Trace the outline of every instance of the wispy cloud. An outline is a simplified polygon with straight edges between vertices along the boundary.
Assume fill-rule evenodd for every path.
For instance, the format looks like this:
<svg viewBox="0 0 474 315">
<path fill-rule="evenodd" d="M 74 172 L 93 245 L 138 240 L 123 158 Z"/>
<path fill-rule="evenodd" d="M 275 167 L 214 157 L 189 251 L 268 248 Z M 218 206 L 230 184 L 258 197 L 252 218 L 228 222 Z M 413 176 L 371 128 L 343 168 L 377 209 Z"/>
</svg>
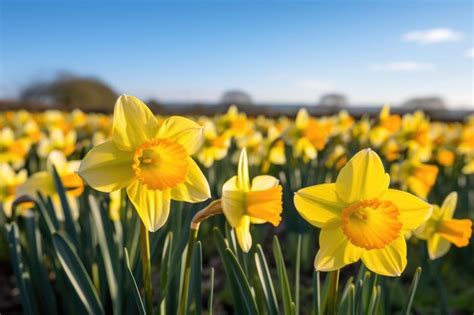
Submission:
<svg viewBox="0 0 474 315">
<path fill-rule="evenodd" d="M 472 48 L 467 50 L 465 54 L 467 58 L 474 58 L 474 47 Z"/>
<path fill-rule="evenodd" d="M 415 30 L 407 33 L 402 36 L 403 40 L 409 42 L 413 42 L 424 45 L 451 42 L 457 42 L 463 39 L 464 35 L 461 33 L 456 31 L 449 28 L 432 28 L 434 29 L 419 30 Z"/>
<path fill-rule="evenodd" d="M 374 64 L 370 66 L 370 71 L 381 72 L 381 71 L 388 72 L 413 72 L 430 71 L 434 71 L 435 67 L 432 63 L 428 63 L 408 61 L 402 61 L 398 62 L 394 62 L 379 64 Z"/>
</svg>

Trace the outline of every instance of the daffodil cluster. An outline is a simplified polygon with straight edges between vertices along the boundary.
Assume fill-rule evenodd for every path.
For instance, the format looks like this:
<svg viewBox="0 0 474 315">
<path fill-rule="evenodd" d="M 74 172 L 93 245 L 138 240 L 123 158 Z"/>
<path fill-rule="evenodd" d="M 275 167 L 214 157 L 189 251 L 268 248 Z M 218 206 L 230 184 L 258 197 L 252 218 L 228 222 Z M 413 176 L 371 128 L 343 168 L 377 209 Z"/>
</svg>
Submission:
<svg viewBox="0 0 474 315">
<path fill-rule="evenodd" d="M 474 115 L 463 122 L 444 122 L 432 121 L 420 111 L 403 115 L 393 114 L 388 106 L 384 106 L 377 117 L 356 119 L 344 110 L 333 116 L 312 117 L 306 109 L 301 109 L 294 118 L 287 117 L 271 118 L 262 116 L 250 117 L 233 106 L 225 113 L 209 117 L 156 116 L 139 98 L 124 95 L 117 100 L 113 115 L 51 110 L 39 113 L 31 113 L 25 110 L 0 112 L 0 202 L 7 217 L 11 217 L 13 201 L 24 194 L 35 199 L 38 193 L 52 200 L 59 220 L 65 219 L 55 184 L 56 173 L 62 181 L 74 217 L 78 216 L 78 198 L 84 191 L 85 184 L 98 191 L 109 193 L 111 220 L 120 220 L 122 189 L 133 205 L 147 230 L 153 232 L 164 226 L 172 209 L 171 200 L 192 203 L 203 202 L 213 197 L 220 200 L 219 209 L 233 229 L 238 243 L 245 253 L 252 248 L 251 224 L 270 223 L 277 227 L 282 221 L 284 195 L 295 192 L 294 205 L 301 216 L 312 225 L 321 229 L 315 268 L 322 271 L 336 270 L 360 260 L 375 273 L 391 276 L 401 275 L 407 263 L 406 234 L 427 241 L 429 255 L 433 260 L 447 253 L 451 243 L 461 248 L 469 243 L 472 223 L 470 219 L 453 219 L 457 193 L 450 194 L 440 207 L 431 205 L 433 189 L 440 180 L 451 180 L 456 185 L 466 185 L 466 180 L 474 171 Z M 32 209 L 31 204 L 23 203 L 17 210 L 23 215 Z M 308 182 L 306 172 L 316 172 L 317 182 Z M 250 173 L 257 175 L 251 180 Z"/>
</svg>

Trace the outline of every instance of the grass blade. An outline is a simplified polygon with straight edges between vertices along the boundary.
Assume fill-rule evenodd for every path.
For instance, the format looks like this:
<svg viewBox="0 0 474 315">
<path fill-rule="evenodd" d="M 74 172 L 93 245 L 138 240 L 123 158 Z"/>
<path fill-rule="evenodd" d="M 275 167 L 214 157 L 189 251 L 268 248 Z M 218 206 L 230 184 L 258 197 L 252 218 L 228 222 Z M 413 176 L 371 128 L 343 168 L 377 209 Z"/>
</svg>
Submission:
<svg viewBox="0 0 474 315">
<path fill-rule="evenodd" d="M 63 236 L 59 233 L 53 233 L 53 244 L 62 267 L 74 290 L 88 312 L 95 314 L 104 314 L 104 310 L 97 293 L 88 274 L 74 249 L 73 245 Z"/>
<path fill-rule="evenodd" d="M 301 258 L 302 237 L 302 235 L 298 233 L 297 251 L 295 271 L 295 295 L 294 299 L 295 307 L 295 313 L 299 315 L 299 310 L 300 290 L 300 278 Z"/>
<path fill-rule="evenodd" d="M 53 165 L 53 174 L 56 190 L 59 196 L 64 215 L 65 225 L 65 229 L 67 234 L 71 239 L 76 249 L 79 249 L 79 239 L 77 233 L 75 222 L 73 217 L 71 208 L 68 201 L 65 188 L 57 171 Z"/>
<path fill-rule="evenodd" d="M 44 266 L 43 261 L 43 250 L 41 244 L 41 235 L 39 232 L 36 222 L 36 218 L 32 216 L 25 217 L 27 241 L 28 247 L 27 246 L 30 267 L 33 284 L 35 290 L 40 296 L 39 303 L 41 306 L 42 311 L 48 314 L 53 315 L 57 313 L 57 305 L 55 295 L 52 287 L 49 281 L 47 271 Z"/>
<path fill-rule="evenodd" d="M 119 291 L 120 289 L 118 284 L 122 282 L 120 279 L 119 270 L 118 268 L 120 264 L 118 254 L 118 250 L 114 241 L 114 233 L 113 228 L 107 216 L 107 209 L 100 209 L 96 199 L 93 195 L 89 195 L 88 199 L 92 215 L 96 234 L 101 252 L 108 286 L 113 305 L 113 313 L 116 315 L 120 315 L 122 312 L 122 306 L 121 295 Z"/>
<path fill-rule="evenodd" d="M 273 249 L 276 263 L 277 267 L 277 271 L 280 282 L 280 287 L 283 298 L 284 314 L 289 315 L 294 314 L 294 310 L 292 307 L 293 302 L 291 296 L 291 292 L 289 283 L 286 269 L 284 260 L 282 254 L 280 244 L 276 235 L 273 240 Z"/>
<path fill-rule="evenodd" d="M 208 313 L 209 315 L 213 315 L 213 309 L 214 291 L 214 284 L 215 272 L 214 268 L 211 268 L 210 281 L 210 292 L 208 304 Z"/>
<path fill-rule="evenodd" d="M 137 307 L 140 315 L 145 315 L 146 313 L 145 309 L 135 278 L 131 269 L 128 252 L 126 248 L 124 248 L 124 257 L 128 273 L 129 276 L 132 284 L 132 292 L 134 296 Z"/>
<path fill-rule="evenodd" d="M 247 310 L 249 314 L 259 314 L 256 304 L 254 297 L 253 297 L 251 288 L 243 270 L 234 254 L 231 249 L 227 248 L 225 251 L 226 256 L 228 257 L 227 264 L 229 264 L 230 268 L 232 272 L 232 276 L 236 278 L 235 279 L 239 289 L 241 297 L 243 300 Z"/>
<path fill-rule="evenodd" d="M 422 269 L 421 267 L 418 267 L 414 275 L 410 288 L 409 293 L 409 297 L 408 302 L 405 307 L 403 311 L 403 314 L 409 315 L 411 310 L 412 305 L 417 288 L 419 280 L 421 275 Z"/>
<path fill-rule="evenodd" d="M 279 309 L 275 291 L 270 272 L 264 253 L 260 244 L 257 244 L 256 248 L 255 259 L 255 263 L 258 275 L 262 288 L 265 298 L 268 314 L 279 314 Z"/>
<path fill-rule="evenodd" d="M 28 314 L 37 314 L 37 307 L 34 294 L 33 289 L 30 282 L 30 277 L 29 273 L 26 269 L 22 259 L 21 244 L 20 246 L 19 231 L 16 222 L 6 225 L 6 230 L 8 234 L 8 239 L 10 248 L 11 260 L 12 267 L 15 275 L 20 292 L 22 305 L 25 313 Z"/>
</svg>

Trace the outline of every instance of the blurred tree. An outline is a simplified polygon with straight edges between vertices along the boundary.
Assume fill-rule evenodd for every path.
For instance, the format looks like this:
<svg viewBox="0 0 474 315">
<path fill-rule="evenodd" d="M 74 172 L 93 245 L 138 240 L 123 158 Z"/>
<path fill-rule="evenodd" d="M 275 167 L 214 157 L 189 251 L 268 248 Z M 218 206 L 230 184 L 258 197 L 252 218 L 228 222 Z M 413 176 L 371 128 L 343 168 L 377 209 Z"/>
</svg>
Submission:
<svg viewBox="0 0 474 315">
<path fill-rule="evenodd" d="M 319 102 L 319 106 L 331 108 L 337 108 L 335 109 L 347 107 L 348 103 L 347 97 L 345 95 L 337 93 L 332 93 L 323 95 L 322 96 Z"/>
<path fill-rule="evenodd" d="M 224 105 L 251 105 L 254 103 L 253 102 L 249 94 L 243 91 L 239 90 L 231 90 L 225 92 L 222 97 L 220 103 Z"/>
<path fill-rule="evenodd" d="M 433 97 L 415 97 L 410 99 L 404 103 L 402 104 L 402 108 L 430 111 L 431 110 L 446 110 L 447 108 L 445 101 L 441 98 L 436 96 L 431 96 Z"/>
<path fill-rule="evenodd" d="M 51 82 L 36 82 L 25 88 L 20 95 L 21 100 L 28 102 L 33 102 L 42 103 L 48 106 L 54 105 L 61 106 L 61 109 L 70 110 L 76 108 L 88 111 L 111 111 L 117 98 L 117 94 L 105 83 L 97 79 L 80 77 L 68 75 L 61 75 Z"/>
</svg>

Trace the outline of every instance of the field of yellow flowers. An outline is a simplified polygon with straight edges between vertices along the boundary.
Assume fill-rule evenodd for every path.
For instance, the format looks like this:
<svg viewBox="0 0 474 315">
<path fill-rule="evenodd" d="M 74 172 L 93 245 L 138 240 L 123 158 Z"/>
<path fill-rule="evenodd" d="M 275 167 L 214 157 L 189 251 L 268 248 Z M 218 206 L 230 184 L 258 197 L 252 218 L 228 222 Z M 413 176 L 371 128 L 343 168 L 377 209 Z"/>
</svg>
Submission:
<svg viewBox="0 0 474 315">
<path fill-rule="evenodd" d="M 377 117 L 363 117 L 357 120 L 344 111 L 334 116 L 312 117 L 302 108 L 295 118 L 248 117 L 233 105 L 225 114 L 208 117 L 155 116 L 140 99 L 124 95 L 117 100 L 113 115 L 48 110 L 36 113 L 21 111 L 0 112 L 0 256 L 3 279 L 0 285 L 0 313 L 51 314 L 332 314 L 466 314 L 474 312 L 474 247 L 470 241 L 474 214 L 474 116 L 466 117 L 464 122 L 433 122 L 421 112 L 401 115 L 391 114 L 389 106 L 384 106 Z"/>
</svg>

